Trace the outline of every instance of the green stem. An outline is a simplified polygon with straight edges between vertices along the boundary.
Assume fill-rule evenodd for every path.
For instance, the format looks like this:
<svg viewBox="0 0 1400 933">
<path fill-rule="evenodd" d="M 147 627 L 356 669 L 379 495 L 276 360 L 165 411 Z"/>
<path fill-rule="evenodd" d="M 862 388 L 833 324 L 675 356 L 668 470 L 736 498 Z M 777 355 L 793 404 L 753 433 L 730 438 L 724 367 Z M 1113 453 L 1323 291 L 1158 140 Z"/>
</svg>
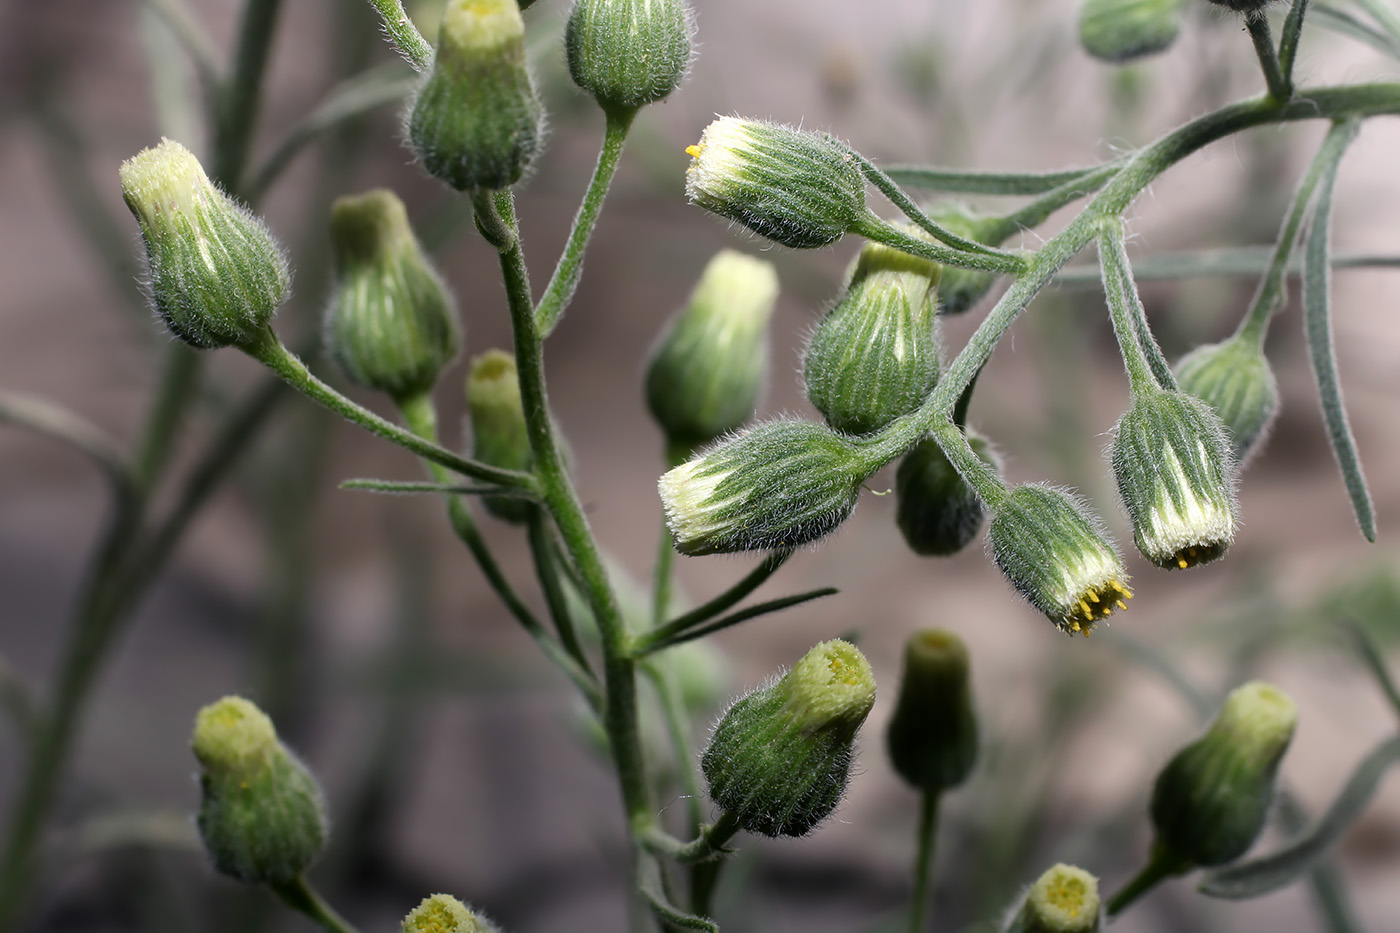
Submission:
<svg viewBox="0 0 1400 933">
<path fill-rule="evenodd" d="M 602 700 L 596 680 L 544 627 L 520 598 L 502 571 L 482 536 L 466 503 L 457 494 L 445 494 L 451 528 L 475 560 L 493 591 L 549 659 L 559 667 L 580 690 L 595 710 L 601 708 Z M 398 399 L 398 406 L 406 425 L 417 435 L 427 441 L 436 443 L 438 435 L 436 410 L 429 394 Z M 440 483 L 449 481 L 452 475 L 441 465 L 425 459 L 424 464 L 431 476 Z"/>
<path fill-rule="evenodd" d="M 414 25 L 405 10 L 401 0 L 369 0 L 382 19 L 385 31 L 391 43 L 402 56 L 416 71 L 425 72 L 431 67 L 434 57 L 434 51 Z"/>
<path fill-rule="evenodd" d="M 624 808 L 631 831 L 636 833 L 655 823 L 655 815 L 649 799 L 638 721 L 635 662 L 628 657 L 629 636 L 594 538 L 564 463 L 549 413 L 542 352 L 542 336 L 537 328 L 525 259 L 516 228 L 513 200 L 509 192 L 502 192 L 485 205 L 492 215 L 478 220 L 480 226 L 504 225 L 512 234 L 509 246 L 498 249 L 511 319 L 522 404 L 539 492 L 581 577 L 586 596 L 598 625 L 602 649 L 605 699 L 603 719 L 618 778 Z"/>
<path fill-rule="evenodd" d="M 999 251 L 993 253 L 979 252 L 971 253 L 928 242 L 906 233 L 870 212 L 853 227 L 851 232 L 911 255 L 954 266 L 993 272 L 1021 274 L 1027 267 L 1027 261 L 1020 256 Z"/>
<path fill-rule="evenodd" d="M 1303 26 L 1309 5 L 1308 0 L 1294 0 L 1284 23 L 1279 49 L 1279 66 L 1285 81 L 1291 89 L 1298 46 L 1300 41 Z"/>
<path fill-rule="evenodd" d="M 1330 173 L 1356 134 L 1345 124 L 1337 124 L 1332 127 L 1299 183 L 1269 258 L 1269 263 L 1237 332 L 1238 337 L 1262 345 L 1271 316 L 1287 302 L 1287 276 L 1290 263 L 1320 180 Z"/>
<path fill-rule="evenodd" d="M 1267 84 L 1269 95 L 1275 100 L 1280 102 L 1287 101 L 1292 95 L 1292 84 L 1283 71 L 1273 38 L 1267 14 L 1263 10 L 1245 15 L 1246 28 L 1249 32 Z"/>
<path fill-rule="evenodd" d="M 692 751 L 691 729 L 685 715 L 685 706 L 675 676 L 667 669 L 654 663 L 641 665 L 641 670 L 652 682 L 657 693 L 674 755 L 680 789 L 685 799 L 687 833 L 693 835 L 698 833 L 703 819 L 702 810 L 703 797 Z"/>
<path fill-rule="evenodd" d="M 621 156 L 627 135 L 637 109 L 605 110 L 605 134 L 595 170 L 573 223 L 569 237 L 548 285 L 534 313 L 537 330 L 542 340 L 553 331 L 575 292 L 582 273 L 584 255 Z"/>
<path fill-rule="evenodd" d="M 937 239 L 950 246 L 964 251 L 1002 257 L 1014 261 L 1019 261 L 1019 257 L 977 241 L 961 236 L 932 220 L 895 182 L 889 175 L 882 171 L 867 159 L 857 153 L 856 158 L 866 178 L 914 223 Z"/>
<path fill-rule="evenodd" d="M 764 583 L 792 556 L 792 550 L 778 550 L 767 553 L 757 567 L 730 588 L 702 605 L 662 625 L 657 625 L 649 635 L 672 634 L 687 630 L 717 616 L 738 603 Z M 668 534 L 665 540 L 668 548 L 670 539 Z"/>
<path fill-rule="evenodd" d="M 502 469 L 462 457 L 397 426 L 353 402 L 311 374 L 303 362 L 285 347 L 270 328 L 264 328 L 256 338 L 239 348 L 268 367 L 292 387 L 327 408 L 370 432 L 428 460 L 470 477 L 512 488 L 532 490 L 535 483 L 528 474 Z"/>
<path fill-rule="evenodd" d="M 928 896 L 938 819 L 940 796 L 938 791 L 924 790 L 921 795 L 920 814 L 917 830 L 917 851 L 914 866 L 914 888 L 909 911 L 908 933 L 918 933 L 923 929 Z"/>
<path fill-rule="evenodd" d="M 1154 845 L 1151 857 L 1140 873 L 1110 898 L 1107 908 L 1108 917 L 1112 918 L 1121 913 L 1139 898 L 1164 880 L 1184 873 L 1191 867 L 1167 853 L 1161 846 Z"/>
<path fill-rule="evenodd" d="M 672 575 L 675 552 L 669 528 L 663 518 L 659 536 L 657 553 L 653 576 L 652 608 L 651 625 L 655 629 L 663 624 L 672 599 Z"/>
<path fill-rule="evenodd" d="M 576 634 L 572 618 L 562 585 L 559 568 L 555 566 L 554 554 L 548 518 L 542 509 L 532 506 L 527 523 L 528 540 L 538 580 L 560 642 L 583 670 L 589 671 L 588 660 Z"/>
<path fill-rule="evenodd" d="M 110 435 L 94 424 L 74 413 L 45 399 L 25 394 L 0 390 L 0 424 L 9 424 L 63 443 L 87 456 L 105 472 L 116 496 L 127 497 L 133 496 L 138 485 L 127 461 L 127 454 Z"/>
<path fill-rule="evenodd" d="M 215 89 L 218 85 L 220 76 L 215 47 L 200 23 L 181 0 L 145 0 L 145 6 L 161 20 L 188 54 L 205 89 Z"/>
<path fill-rule="evenodd" d="M 987 241 L 999 243 L 1021 230 L 1038 226 L 1063 207 L 1099 190 L 1118 173 L 1125 163 L 1121 160 L 1108 163 L 1058 187 L 1018 209 L 1002 216 L 984 222 L 986 231 L 983 236 Z"/>
<path fill-rule="evenodd" d="M 214 129 L 214 154 L 212 178 L 230 192 L 238 192 L 253 135 L 253 130 L 260 102 L 263 79 L 282 0 L 246 0 L 242 16 L 233 67 L 218 99 L 218 111 Z"/>
<path fill-rule="evenodd" d="M 1124 231 L 1121 219 L 1114 217 L 1103 221 L 1099 247 L 1102 281 L 1115 332 L 1128 373 L 1134 398 L 1154 393 L 1160 388 L 1171 390 L 1176 388 L 1175 380 L 1148 327 L 1144 310 L 1134 282 L 1125 246 Z"/>
<path fill-rule="evenodd" d="M 995 511 L 1003 504 L 1009 494 L 1007 487 L 996 471 L 972 450 L 964 430 L 956 424 L 944 421 L 937 424 L 931 428 L 930 432 L 953 466 L 978 495 L 990 510 Z"/>
<path fill-rule="evenodd" d="M 666 856 L 681 864 L 694 864 L 718 858 L 727 853 L 726 845 L 742 828 L 736 815 L 731 811 L 725 809 L 715 823 L 705 826 L 696 838 L 688 842 L 682 842 L 656 830 L 645 834 L 643 840 L 647 848 L 658 854 Z"/>
<path fill-rule="evenodd" d="M 169 460 L 175 438 L 185 412 L 197 394 L 202 365 L 196 351 L 181 342 L 171 342 L 166 352 L 162 381 L 149 414 L 140 446 L 134 457 L 134 471 L 137 481 L 144 491 L 154 487 Z"/>
<path fill-rule="evenodd" d="M 355 927 L 338 914 L 315 890 L 301 874 L 290 881 L 270 884 L 271 889 L 291 908 L 303 914 L 329 933 L 358 933 Z"/>
</svg>

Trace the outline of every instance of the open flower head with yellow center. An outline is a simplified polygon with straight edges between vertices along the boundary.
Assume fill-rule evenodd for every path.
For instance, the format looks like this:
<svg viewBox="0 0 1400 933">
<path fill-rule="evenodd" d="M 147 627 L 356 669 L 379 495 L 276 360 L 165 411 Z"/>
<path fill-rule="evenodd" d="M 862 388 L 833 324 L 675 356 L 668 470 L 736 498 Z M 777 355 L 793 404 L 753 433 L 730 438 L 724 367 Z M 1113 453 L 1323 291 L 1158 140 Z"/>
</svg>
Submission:
<svg viewBox="0 0 1400 933">
<path fill-rule="evenodd" d="M 998 509 L 989 526 L 989 544 L 994 560 L 1019 592 L 1066 633 L 1089 635 L 1095 623 L 1126 607 L 1132 596 L 1123 564 L 1097 522 L 1071 493 L 1042 484 L 1025 484 L 1014 488 Z"/>
<path fill-rule="evenodd" d="M 1102 925 L 1101 903 L 1098 892 L 1098 878 L 1078 867 L 1060 863 L 1045 871 L 1030 888 L 1020 909 L 1005 929 L 1010 933 L 1096 933 Z"/>
<path fill-rule="evenodd" d="M 693 158 L 686 179 L 686 196 L 694 204 L 743 225 L 762 236 L 792 248 L 811 248 L 833 244 L 864 219 L 866 182 L 853 150 L 829 134 L 808 132 L 775 124 L 721 116 L 705 129 L 699 143 L 686 149 Z"/>
<path fill-rule="evenodd" d="M 1167 569 L 1183 569 L 1217 559 L 1225 553 L 1234 536 L 1236 508 L 1233 492 L 1235 469 L 1227 436 L 1216 413 L 1205 403 L 1184 393 L 1159 391 L 1138 399 L 1119 421 L 1112 447 L 1112 462 L 1121 497 L 1131 519 L 1137 548 L 1152 562 Z"/>
</svg>

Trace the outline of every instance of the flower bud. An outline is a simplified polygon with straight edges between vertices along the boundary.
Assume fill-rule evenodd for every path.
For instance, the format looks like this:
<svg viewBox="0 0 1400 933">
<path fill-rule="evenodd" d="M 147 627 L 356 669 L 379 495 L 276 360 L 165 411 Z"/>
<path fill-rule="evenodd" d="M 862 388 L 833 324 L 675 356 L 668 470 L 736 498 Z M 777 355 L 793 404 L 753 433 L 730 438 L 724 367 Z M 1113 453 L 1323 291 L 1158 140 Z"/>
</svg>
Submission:
<svg viewBox="0 0 1400 933">
<path fill-rule="evenodd" d="M 1153 563 L 1169 569 L 1183 569 L 1222 557 L 1233 537 L 1235 521 L 1234 468 L 1221 421 L 1203 401 L 1182 393 L 1157 391 L 1137 399 L 1117 424 L 1111 450 L 1113 466 L 1121 498 L 1133 524 L 1136 547 Z"/>
<path fill-rule="evenodd" d="M 1271 802 L 1278 766 L 1293 736 L 1297 717 L 1296 706 L 1287 694 L 1270 684 L 1254 681 L 1232 690 L 1219 714 L 1203 737 L 1181 750 L 1157 776 L 1150 807 L 1159 847 L 1182 863 L 1209 867 L 1229 863 L 1245 853 L 1261 832 Z"/>
<path fill-rule="evenodd" d="M 1242 465 L 1267 433 L 1279 409 L 1279 390 L 1267 359 L 1257 341 L 1236 337 L 1221 343 L 1199 347 L 1178 362 L 1176 375 L 1181 391 L 1205 401 L 1221 419 L 1231 443 L 1232 457 Z"/>
<path fill-rule="evenodd" d="M 567 21 L 565 42 L 570 75 L 580 88 L 593 96 L 605 110 L 629 111 L 667 97 L 679 85 L 688 65 L 691 53 L 691 16 L 685 0 L 575 0 Z"/>
<path fill-rule="evenodd" d="M 975 763 L 978 751 L 978 727 L 971 700 L 968 652 L 960 637 L 940 629 L 924 629 L 913 634 L 905 644 L 903 671 L 898 700 L 887 730 L 887 751 L 897 773 L 913 787 L 927 793 L 940 793 L 963 783 Z"/>
<path fill-rule="evenodd" d="M 325 313 L 324 338 L 327 349 L 354 383 L 401 399 L 429 391 L 442 371 L 455 358 L 463 338 L 452 295 L 417 243 L 401 200 L 392 191 L 377 189 L 362 195 L 338 198 L 332 206 L 331 235 L 336 284 Z"/>
<path fill-rule="evenodd" d="M 238 697 L 227 697 L 198 712 L 191 746 L 201 766 L 202 799 L 197 821 L 204 845 L 217 871 L 247 883 L 279 883 L 292 880 L 312 864 L 323 850 L 327 829 L 323 795 L 312 774 L 279 743 L 272 722 L 253 703 Z"/>
<path fill-rule="evenodd" d="M 996 563 L 1023 596 L 1067 633 L 1089 634 L 1095 623 L 1124 608 L 1132 595 L 1126 584 L 1128 575 L 1110 542 L 1084 506 L 1066 491 L 1040 484 L 1026 484 L 1015 487 L 990 521 L 989 544 Z"/>
<path fill-rule="evenodd" d="M 848 780 L 856 734 L 873 706 L 876 689 L 870 664 L 855 646 L 840 639 L 817 644 L 786 674 L 775 683 L 751 692 L 734 703 L 718 723 L 700 762 L 713 802 L 735 816 L 744 830 L 773 837 L 806 835 L 840 803 Z"/>
<path fill-rule="evenodd" d="M 984 511 L 982 500 L 951 463 L 935 440 L 927 437 L 904 455 L 896 471 L 896 521 L 907 544 L 915 553 L 925 556 L 948 556 L 959 552 L 975 538 L 982 527 Z M 968 442 L 975 454 L 996 473 L 1000 474 L 1000 463 L 988 440 L 969 430 Z"/>
<path fill-rule="evenodd" d="M 505 469 L 524 471 L 530 468 L 532 456 L 522 404 L 515 360 L 511 354 L 498 350 L 492 350 L 472 359 L 465 389 L 473 441 L 473 458 L 489 465 Z M 482 496 L 482 505 L 497 518 L 516 524 L 523 524 L 529 517 L 530 503 L 525 499 L 502 496 Z"/>
<path fill-rule="evenodd" d="M 651 357 L 645 377 L 646 399 L 652 415 L 662 427 L 677 462 L 689 456 L 693 450 L 741 427 L 753 414 L 765 372 L 768 354 L 767 326 L 778 294 L 778 278 L 771 263 L 730 250 L 722 250 L 708 263 L 685 309 L 672 319 Z"/>
<path fill-rule="evenodd" d="M 444 894 L 435 894 L 426 898 L 403 919 L 402 924 L 402 933 L 498 933 L 499 928 L 488 919 L 472 911 L 457 898 Z"/>
<path fill-rule="evenodd" d="M 412 147 L 429 173 L 459 191 L 506 188 L 519 180 L 536 152 L 541 134 L 542 110 L 526 68 L 523 23 L 516 0 L 449 0 L 439 31 L 438 49 L 431 71 L 416 97 L 407 128 Z"/>
<path fill-rule="evenodd" d="M 1040 876 L 1027 893 L 1021 906 L 1005 927 L 1005 933 L 1097 933 L 1103 924 L 1097 877 L 1081 869 L 1065 864 L 1057 864 Z"/>
<path fill-rule="evenodd" d="M 961 314 L 973 308 L 995 285 L 997 277 L 994 273 L 949 265 L 945 265 L 936 291 L 938 312 L 944 314 Z M 947 229 L 964 237 L 982 242 L 987 235 L 983 229 L 983 224 L 971 210 L 958 204 L 945 204 L 928 211 L 930 217 Z"/>
<path fill-rule="evenodd" d="M 815 540 L 834 530 L 854 510 L 860 486 L 870 472 L 852 443 L 821 425 L 805 421 L 777 421 L 755 426 L 662 475 L 658 486 L 676 550 L 691 555 L 795 547 Z"/>
<path fill-rule="evenodd" d="M 1180 0 L 1084 0 L 1079 10 L 1078 25 L 1080 43 L 1090 55 L 1107 62 L 1120 63 L 1164 51 L 1174 42 L 1181 28 L 1185 4 Z"/>
<path fill-rule="evenodd" d="M 198 348 L 217 348 L 250 342 L 262 332 L 290 291 L 290 274 L 285 254 L 261 221 L 210 182 L 196 157 L 179 143 L 164 138 L 158 146 L 143 150 L 120 166 L 120 181 L 124 200 L 138 222 L 146 250 L 151 295 L 157 313 L 173 335 Z"/>
<path fill-rule="evenodd" d="M 813 331 L 804 357 L 804 375 L 808 397 L 835 430 L 852 435 L 870 434 L 919 407 L 937 382 L 940 364 L 933 290 L 939 279 L 941 265 L 868 241 L 862 248 L 846 291 Z"/>
<path fill-rule="evenodd" d="M 686 194 L 691 203 L 736 222 L 780 244 L 795 248 L 811 248 L 833 244 L 865 218 L 865 178 L 851 149 L 830 134 L 809 132 L 774 124 L 721 116 L 706 128 L 698 144 L 686 149 L 693 158 L 687 173 Z"/>
</svg>

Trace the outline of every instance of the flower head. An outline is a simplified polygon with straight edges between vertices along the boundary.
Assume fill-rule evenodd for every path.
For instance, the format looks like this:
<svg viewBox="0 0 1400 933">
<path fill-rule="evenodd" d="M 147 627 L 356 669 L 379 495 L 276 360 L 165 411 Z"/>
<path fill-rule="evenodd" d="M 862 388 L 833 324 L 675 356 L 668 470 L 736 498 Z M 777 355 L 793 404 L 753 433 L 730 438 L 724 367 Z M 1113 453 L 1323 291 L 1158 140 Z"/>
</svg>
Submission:
<svg viewBox="0 0 1400 933">
<path fill-rule="evenodd" d="M 1220 418 L 1230 439 L 1232 455 L 1238 464 L 1243 464 L 1259 446 L 1278 412 L 1279 394 L 1276 380 L 1257 340 L 1243 337 L 1233 337 L 1223 342 L 1199 347 L 1180 360 L 1176 368 L 1176 377 L 1181 391 L 1205 401 Z"/>
<path fill-rule="evenodd" d="M 1097 933 L 1102 924 L 1102 909 L 1098 889 L 1098 879 L 1092 874 L 1077 867 L 1061 863 L 1053 866 L 1041 875 L 1028 891 L 1020 908 L 1006 928 L 1009 933 Z"/>
<path fill-rule="evenodd" d="M 1132 521 L 1136 546 L 1151 562 L 1169 569 L 1183 569 L 1220 558 L 1232 541 L 1236 519 L 1233 493 L 1234 465 L 1220 420 L 1204 402 L 1186 394 L 1158 391 L 1138 398 L 1119 421 L 1111 451 L 1113 467 L 1123 503 Z"/>
<path fill-rule="evenodd" d="M 699 143 L 686 149 L 693 158 L 687 173 L 686 192 L 690 202 L 743 225 L 763 236 L 792 248 L 820 247 L 836 242 L 865 217 L 865 179 L 850 148 L 826 133 L 813 133 L 774 124 L 721 116 L 705 129 Z"/>
<path fill-rule="evenodd" d="M 1128 576 L 1112 545 L 1077 499 L 1065 491 L 1040 484 L 1025 484 L 1014 488 L 992 518 L 989 528 L 989 544 L 995 561 L 1019 592 L 1067 633 L 1089 634 L 1095 623 L 1111 615 L 1115 609 L 1126 609 L 1131 593 L 1126 584 Z"/>
</svg>

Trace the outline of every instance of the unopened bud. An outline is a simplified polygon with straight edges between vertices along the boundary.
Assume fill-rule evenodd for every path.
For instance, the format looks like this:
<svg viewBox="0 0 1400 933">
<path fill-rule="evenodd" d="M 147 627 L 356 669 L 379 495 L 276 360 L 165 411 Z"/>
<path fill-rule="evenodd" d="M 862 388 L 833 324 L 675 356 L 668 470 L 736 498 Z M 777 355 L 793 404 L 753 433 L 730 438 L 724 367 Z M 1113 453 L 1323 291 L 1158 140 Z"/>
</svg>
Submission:
<svg viewBox="0 0 1400 933">
<path fill-rule="evenodd" d="M 498 927 L 487 918 L 471 910 L 458 899 L 447 894 L 435 894 L 426 898 L 402 920 L 402 933 L 498 933 Z"/>
<path fill-rule="evenodd" d="M 137 220 L 146 250 L 151 294 L 158 315 L 174 335 L 197 348 L 217 348 L 251 342 L 263 332 L 277 308 L 290 293 L 290 273 L 284 252 L 260 220 L 213 184 L 194 155 L 179 143 L 164 138 L 158 146 L 145 149 L 121 165 L 120 177 L 123 199 Z"/>
<path fill-rule="evenodd" d="M 1095 623 L 1111 615 L 1116 610 L 1123 610 L 1132 595 L 1125 582 L 1129 579 L 1123 564 L 1094 517 L 1068 492 L 1041 484 L 1024 484 L 1014 488 L 989 522 L 989 545 L 996 563 L 1020 593 L 1065 632 L 1089 634 Z"/>
<path fill-rule="evenodd" d="M 524 416 L 515 360 L 511 354 L 498 350 L 492 350 L 472 359 L 465 389 L 471 427 L 474 459 L 495 467 L 520 471 L 529 470 L 532 458 L 527 428 Z M 483 506 L 495 516 L 507 522 L 522 524 L 527 520 L 531 506 L 526 499 L 502 496 L 482 496 Z"/>
<path fill-rule="evenodd" d="M 960 551 L 976 538 L 983 524 L 985 509 L 982 500 L 951 463 L 935 440 L 927 437 L 903 456 L 896 472 L 896 521 L 906 543 L 915 553 L 925 556 L 948 556 Z M 973 452 L 996 473 L 1000 474 L 1000 463 L 989 441 L 970 430 L 966 436 Z"/>
<path fill-rule="evenodd" d="M 516 0 L 449 0 L 439 31 L 438 49 L 431 72 L 416 96 L 408 125 L 409 139 L 427 171 L 457 190 L 504 189 L 520 179 L 536 152 L 541 134 L 542 110 L 526 68 L 524 44 L 524 26 Z"/>
<path fill-rule="evenodd" d="M 1136 546 L 1151 562 L 1169 569 L 1182 569 L 1216 559 L 1224 554 L 1233 538 L 1235 522 L 1234 466 L 1219 417 L 1200 399 L 1177 392 L 1156 391 L 1138 398 L 1118 422 L 1111 451 L 1113 467 L 1122 500 L 1132 521 Z"/>
<path fill-rule="evenodd" d="M 898 700 L 887 730 L 887 751 L 897 773 L 912 786 L 927 793 L 939 793 L 960 785 L 971 771 L 978 754 L 978 727 L 971 699 L 969 658 L 966 646 L 956 634 L 938 629 L 924 629 L 913 634 L 906 643 Z"/>
<path fill-rule="evenodd" d="M 853 436 L 876 432 L 900 416 L 916 410 L 932 390 L 938 378 L 940 365 L 933 289 L 939 279 L 941 265 L 868 241 L 862 249 L 845 292 L 813 331 L 804 358 L 804 375 L 808 397 L 834 429 Z"/>
<path fill-rule="evenodd" d="M 192 742 L 193 752 L 200 763 L 202 799 L 197 822 L 206 849 L 217 871 L 247 883 L 282 883 L 296 878 L 315 861 L 324 847 L 327 831 L 324 797 L 312 774 L 278 741 L 272 722 L 253 703 L 238 697 L 228 697 L 202 709 L 197 716 Z"/>
<path fill-rule="evenodd" d="M 665 98 L 680 84 L 691 56 L 691 15 L 685 0 L 575 0 L 567 21 L 565 42 L 570 75 L 579 87 L 593 96 L 605 110 L 628 111 Z"/>
<path fill-rule="evenodd" d="M 1084 0 L 1079 10 L 1078 25 L 1080 42 L 1088 53 L 1103 61 L 1120 63 L 1164 51 L 1175 41 L 1183 22 L 1185 5 L 1181 0 Z"/>
<path fill-rule="evenodd" d="M 875 683 L 869 663 L 856 647 L 840 639 L 817 644 L 783 678 L 736 701 L 720 720 L 700 761 L 713 802 L 736 817 L 746 831 L 772 836 L 803 836 L 829 815 L 840 802 L 848 782 L 855 738 L 875 700 Z"/>
<path fill-rule="evenodd" d="M 776 242 L 794 248 L 814 248 L 834 243 L 866 218 L 866 181 L 853 150 L 829 134 L 808 132 L 774 124 L 721 116 L 706 128 L 698 144 L 686 149 L 693 158 L 687 173 L 686 192 L 690 201 Z"/>
<path fill-rule="evenodd" d="M 1220 418 L 1229 437 L 1233 457 L 1238 464 L 1243 464 L 1267 434 L 1279 408 L 1279 393 L 1276 380 L 1262 349 L 1256 340 L 1235 336 L 1223 342 L 1197 348 L 1177 363 L 1176 377 L 1181 391 L 1207 402 Z"/>
<path fill-rule="evenodd" d="M 677 551 L 690 555 L 795 547 L 819 539 L 839 526 L 855 507 L 861 484 L 870 473 L 854 444 L 824 426 L 806 421 L 777 421 L 755 426 L 664 474 L 659 481 L 660 494 Z"/>
<path fill-rule="evenodd" d="M 665 431 L 668 443 L 678 459 L 687 458 L 693 450 L 739 428 L 753 415 L 766 369 L 768 353 L 768 324 L 778 293 L 778 279 L 771 263 L 730 250 L 722 250 L 708 263 L 687 305 L 668 325 L 648 365 L 645 380 L 646 399 L 652 415 Z"/>
<path fill-rule="evenodd" d="M 1098 892 L 1098 879 L 1087 871 L 1065 864 L 1057 864 L 1040 876 L 1027 893 L 1021 906 L 1004 929 L 1004 933 L 1097 933 L 1103 924 L 1101 903 Z"/>
<path fill-rule="evenodd" d="M 1159 847 L 1183 864 L 1211 867 L 1231 862 L 1246 853 L 1262 830 L 1272 798 L 1279 764 L 1292 739 L 1297 719 L 1296 706 L 1285 692 L 1267 683 L 1254 681 L 1233 690 L 1205 735 L 1176 754 L 1157 777 L 1150 806 Z"/>
<path fill-rule="evenodd" d="M 940 314 L 961 314 L 973 308 L 995 285 L 997 276 L 990 272 L 945 265 L 937 290 L 937 306 Z M 986 235 L 982 221 L 967 208 L 956 204 L 946 204 L 928 211 L 931 218 L 949 230 L 964 237 L 981 242 Z"/>
<path fill-rule="evenodd" d="M 416 241 L 402 201 L 392 191 L 377 189 L 362 195 L 338 198 L 332 206 L 331 233 L 336 282 L 325 316 L 325 342 L 328 350 L 353 382 L 401 399 L 428 391 L 457 354 L 463 336 L 452 295 Z"/>
</svg>

